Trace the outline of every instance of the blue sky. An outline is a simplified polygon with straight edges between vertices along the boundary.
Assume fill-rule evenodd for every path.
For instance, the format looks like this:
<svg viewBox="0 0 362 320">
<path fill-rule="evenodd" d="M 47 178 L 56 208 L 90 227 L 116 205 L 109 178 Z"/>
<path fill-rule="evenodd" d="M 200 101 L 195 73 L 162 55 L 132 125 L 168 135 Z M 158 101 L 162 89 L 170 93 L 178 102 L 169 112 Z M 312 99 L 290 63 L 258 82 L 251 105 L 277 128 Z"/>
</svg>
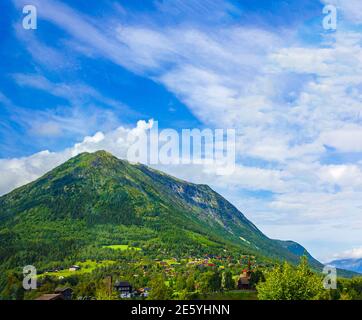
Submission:
<svg viewBox="0 0 362 320">
<path fill-rule="evenodd" d="M 78 133 L 91 134 L 98 130 L 112 130 L 120 124 L 133 124 L 140 118 L 157 118 L 161 125 L 177 128 L 202 126 L 202 122 L 190 112 L 187 106 L 163 85 L 154 81 L 153 76 L 157 76 L 158 70 L 135 71 L 115 63 L 103 57 L 94 56 L 89 52 L 82 52 L 87 47 L 73 39 L 65 29 L 48 19 L 39 19 L 37 31 L 22 30 L 21 23 L 23 17 L 21 0 L 3 4 L 5 12 L 9 13 L 1 23 L 2 34 L 1 43 L 3 49 L 0 56 L 2 75 L 0 85 L 3 93 L 11 102 L 12 107 L 4 106 L 1 110 L 2 121 L 0 158 L 16 157 L 33 154 L 44 149 L 61 150 L 83 138 Z M 102 3 L 95 2 L 87 6 L 84 1 L 61 1 L 65 5 L 90 18 L 101 27 L 107 27 L 109 16 L 120 24 L 132 25 L 136 24 L 158 28 L 171 28 L 189 26 L 212 32 L 217 28 L 238 27 L 258 27 L 276 32 L 291 28 L 299 29 L 306 35 L 307 26 L 320 16 L 322 4 L 315 1 L 298 2 L 294 1 L 205 1 L 201 4 L 196 1 L 143 1 L 139 0 Z M 53 129 L 51 136 L 47 131 L 32 130 L 35 125 L 49 113 L 61 117 L 73 117 L 72 109 L 74 101 L 70 101 L 69 96 L 58 96 L 38 86 L 24 84 L 16 79 L 20 75 L 46 80 L 54 85 L 87 86 L 97 91 L 106 99 L 112 99 L 120 104 L 115 107 L 101 101 L 95 106 L 92 96 L 79 104 L 91 104 L 92 112 L 101 113 L 104 109 L 108 114 L 97 121 L 93 120 L 79 130 L 68 128 Z M 77 116 L 81 118 L 87 116 L 81 112 Z M 39 15 L 43 9 L 39 1 Z M 83 99 L 76 96 L 75 91 L 73 99 Z M 32 117 L 39 119 L 34 124 Z M 80 47 L 76 51 L 73 46 Z"/>
<path fill-rule="evenodd" d="M 133 124 L 140 118 L 154 118 L 168 127 L 193 127 L 202 125 L 197 117 L 193 116 L 185 104 L 163 86 L 148 77 L 113 63 L 103 57 L 93 58 L 83 52 L 79 52 L 72 46 L 79 46 L 81 51 L 82 44 L 74 41 L 66 30 L 46 19 L 39 19 L 37 31 L 26 31 L 21 29 L 21 22 L 23 17 L 21 1 L 5 4 L 6 19 L 1 21 L 2 36 L 1 41 L 2 49 L 0 57 L 2 74 L 0 85 L 3 93 L 17 107 L 18 115 L 8 110 L 13 108 L 5 107 L 1 109 L 2 120 L 0 157 L 17 157 L 31 154 L 44 149 L 60 150 L 80 140 L 79 130 L 58 130 L 59 135 L 53 134 L 34 132 L 31 117 L 28 112 L 34 113 L 50 112 L 63 117 L 72 116 L 69 98 L 56 96 L 47 90 L 40 90 L 36 87 L 19 84 L 13 77 L 18 74 L 42 77 L 53 84 L 78 85 L 86 85 L 96 90 L 106 98 L 112 99 L 124 105 L 124 110 L 110 106 L 106 103 L 94 106 L 94 111 L 106 110 L 111 118 L 111 122 L 105 117 L 82 129 L 84 136 L 100 129 L 110 130 L 115 128 L 120 124 Z M 298 2 L 294 1 L 233 1 L 232 2 L 214 1 L 205 1 L 199 4 L 195 1 L 126 1 L 102 3 L 95 2 L 87 6 L 84 1 L 63 1 L 63 3 L 82 14 L 91 17 L 99 26 L 106 25 L 109 17 L 122 24 L 138 24 L 141 20 L 144 25 L 169 28 L 186 25 L 193 25 L 204 30 L 213 30 L 230 26 L 258 26 L 278 32 L 278 29 L 287 29 L 291 26 L 303 26 L 313 22 L 316 17 L 320 17 L 321 4 L 315 1 Z M 43 11 L 40 0 L 39 15 Z"/>
<path fill-rule="evenodd" d="M 362 246 L 361 230 L 362 186 L 362 127 L 361 123 L 362 73 L 362 6 L 359 0 L 305 0 L 301 1 L 235 0 L 179 0 L 69 1 L 14 0 L 2 2 L 0 10 L 7 13 L 0 21 L 0 122 L 0 158 L 2 179 L 0 192 L 4 193 L 35 178 L 78 152 L 106 149 L 123 158 L 124 150 L 117 144 L 130 130 L 144 129 L 151 118 L 157 120 L 161 128 L 233 128 L 237 130 L 237 172 L 231 177 L 218 177 L 209 171 L 192 166 L 160 168 L 181 178 L 210 185 L 231 201 L 270 237 L 295 240 L 306 246 L 316 257 L 326 260 L 336 257 L 355 256 Z M 338 29 L 332 32 L 322 29 L 323 8 L 328 3 L 338 8 Z M 22 25 L 24 3 L 37 6 L 38 25 L 36 30 L 24 30 Z"/>
</svg>

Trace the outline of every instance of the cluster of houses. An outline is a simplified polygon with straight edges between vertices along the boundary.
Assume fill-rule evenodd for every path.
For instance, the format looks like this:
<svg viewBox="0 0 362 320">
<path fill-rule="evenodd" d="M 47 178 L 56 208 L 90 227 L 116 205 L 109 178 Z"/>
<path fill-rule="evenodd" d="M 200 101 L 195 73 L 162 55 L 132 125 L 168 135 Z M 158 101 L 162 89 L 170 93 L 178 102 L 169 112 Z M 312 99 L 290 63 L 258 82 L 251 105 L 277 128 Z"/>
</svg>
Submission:
<svg viewBox="0 0 362 320">
<path fill-rule="evenodd" d="M 134 289 L 128 281 L 116 281 L 113 286 L 111 276 L 109 290 L 115 289 L 121 299 L 127 299 L 140 297 L 141 298 L 147 298 L 152 288 L 142 288 Z M 52 293 L 45 294 L 37 298 L 36 300 L 71 300 L 73 293 L 72 289 L 68 287 L 64 288 L 58 288 Z M 244 269 L 237 280 L 237 286 L 239 290 L 252 290 L 250 282 L 252 274 L 250 257 L 244 256 L 242 258 L 248 258 L 247 262 L 248 264 L 247 269 Z M 216 263 L 224 258 L 220 256 L 205 255 L 205 258 L 197 258 L 188 262 L 187 265 L 201 267 L 217 267 Z M 164 267 L 165 272 L 170 276 L 174 276 L 175 272 L 174 265 L 179 264 L 174 257 L 173 262 L 170 263 L 156 259 L 155 260 L 160 266 Z M 69 271 L 75 272 L 81 269 L 79 265 L 73 265 L 68 268 Z M 50 272 L 55 272 L 59 271 L 58 269 L 47 271 Z M 147 266 L 144 266 L 144 273 L 146 274 Z M 241 260 L 239 264 L 243 264 Z M 218 267 L 223 268 L 223 265 Z"/>
<path fill-rule="evenodd" d="M 155 261 L 162 267 L 164 268 L 164 272 L 169 276 L 175 276 L 176 274 L 175 270 L 175 266 L 180 265 L 180 263 L 178 263 L 176 259 L 173 259 L 174 263 L 170 263 L 156 259 Z M 203 259 L 197 258 L 187 263 L 188 266 L 196 266 L 201 268 L 202 267 L 216 267 L 217 265 L 213 262 L 212 262 L 210 257 L 209 259 L 208 257 Z"/>
<path fill-rule="evenodd" d="M 145 287 L 147 288 L 141 288 L 134 290 L 131 284 L 127 281 L 116 281 L 113 287 L 118 293 L 120 298 L 124 299 L 131 298 L 142 297 L 147 298 L 152 288 Z M 44 294 L 35 299 L 36 300 L 72 300 L 73 294 L 73 290 L 67 286 L 63 288 L 56 288 L 53 293 Z"/>
<path fill-rule="evenodd" d="M 186 264 L 189 266 L 207 267 L 214 267 L 217 265 L 211 261 L 209 260 L 211 259 L 196 259 L 191 261 L 190 261 Z"/>
</svg>

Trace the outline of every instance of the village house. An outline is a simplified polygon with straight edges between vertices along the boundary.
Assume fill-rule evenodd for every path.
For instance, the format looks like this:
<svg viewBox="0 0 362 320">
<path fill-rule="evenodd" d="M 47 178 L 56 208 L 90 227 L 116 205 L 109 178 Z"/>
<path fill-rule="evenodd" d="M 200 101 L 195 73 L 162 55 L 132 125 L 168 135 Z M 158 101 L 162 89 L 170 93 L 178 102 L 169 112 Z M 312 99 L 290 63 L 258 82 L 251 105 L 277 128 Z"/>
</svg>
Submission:
<svg viewBox="0 0 362 320">
<path fill-rule="evenodd" d="M 55 293 L 48 294 L 44 294 L 35 299 L 36 300 L 71 300 L 73 291 L 71 288 L 67 287 L 65 288 L 56 288 L 54 292 Z"/>
<path fill-rule="evenodd" d="M 73 291 L 70 287 L 60 288 L 59 287 L 55 289 L 54 293 L 57 294 L 62 294 L 62 295 L 65 301 L 66 300 L 71 300 L 72 298 Z"/>
<path fill-rule="evenodd" d="M 117 291 L 119 294 L 121 298 L 130 298 L 132 294 L 132 285 L 127 281 L 117 281 L 114 285 L 114 287 Z"/>
<path fill-rule="evenodd" d="M 251 276 L 251 272 L 248 270 L 243 270 L 243 271 L 240 276 L 238 280 L 238 289 L 241 290 L 249 290 L 251 289 L 250 282 Z"/>
<path fill-rule="evenodd" d="M 76 271 L 80 270 L 80 266 L 76 265 L 71 265 L 73 266 L 69 267 L 69 271 Z"/>
<path fill-rule="evenodd" d="M 44 294 L 34 300 L 39 300 L 43 301 L 48 300 L 64 300 L 63 296 L 60 294 Z"/>
</svg>

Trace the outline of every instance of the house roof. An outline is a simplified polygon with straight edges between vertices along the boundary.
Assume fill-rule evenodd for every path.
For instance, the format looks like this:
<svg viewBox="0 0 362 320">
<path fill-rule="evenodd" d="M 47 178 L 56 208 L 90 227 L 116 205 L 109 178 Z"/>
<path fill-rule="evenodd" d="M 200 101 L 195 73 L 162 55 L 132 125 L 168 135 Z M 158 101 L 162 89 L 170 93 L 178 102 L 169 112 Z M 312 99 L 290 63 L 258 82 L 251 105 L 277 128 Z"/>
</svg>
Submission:
<svg viewBox="0 0 362 320">
<path fill-rule="evenodd" d="M 127 281 L 117 281 L 114 285 L 114 286 L 121 287 L 128 287 L 132 285 Z"/>
<path fill-rule="evenodd" d="M 44 294 L 41 296 L 35 299 L 36 300 L 64 300 L 64 299 L 63 295 L 59 293 L 54 293 L 56 294 Z"/>
</svg>

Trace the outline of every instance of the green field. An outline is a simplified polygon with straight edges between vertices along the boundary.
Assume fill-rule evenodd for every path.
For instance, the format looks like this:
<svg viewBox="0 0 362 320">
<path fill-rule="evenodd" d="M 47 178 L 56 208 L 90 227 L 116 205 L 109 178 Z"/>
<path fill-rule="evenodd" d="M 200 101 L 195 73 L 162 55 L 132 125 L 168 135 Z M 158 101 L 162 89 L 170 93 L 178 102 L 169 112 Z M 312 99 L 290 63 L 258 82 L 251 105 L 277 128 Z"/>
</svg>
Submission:
<svg viewBox="0 0 362 320">
<path fill-rule="evenodd" d="M 69 269 L 61 270 L 57 272 L 46 272 L 38 276 L 39 279 L 46 276 L 55 277 L 60 278 L 58 277 L 63 277 L 65 278 L 74 275 L 79 275 L 87 273 L 90 273 L 99 268 L 106 267 L 111 265 L 115 263 L 115 261 L 109 260 L 105 260 L 97 262 L 98 261 L 89 260 L 87 260 L 83 262 L 78 262 L 74 265 L 79 265 L 80 269 L 76 271 L 69 271 Z"/>
<path fill-rule="evenodd" d="M 129 246 L 130 245 L 107 245 L 109 246 L 104 246 L 101 248 L 106 248 L 114 250 L 118 250 L 122 251 L 129 250 L 134 250 L 138 251 L 142 250 L 141 248 Z"/>
</svg>

